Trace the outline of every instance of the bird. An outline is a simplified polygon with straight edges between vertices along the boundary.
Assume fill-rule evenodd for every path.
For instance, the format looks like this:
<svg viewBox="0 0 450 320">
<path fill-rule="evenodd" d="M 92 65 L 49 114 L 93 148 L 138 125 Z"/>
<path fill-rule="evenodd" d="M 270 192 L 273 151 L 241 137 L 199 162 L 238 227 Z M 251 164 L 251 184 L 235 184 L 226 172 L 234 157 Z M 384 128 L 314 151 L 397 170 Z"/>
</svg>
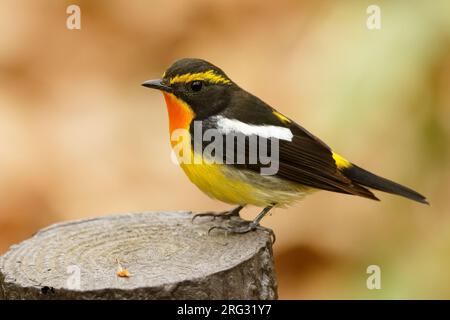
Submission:
<svg viewBox="0 0 450 320">
<path fill-rule="evenodd" d="M 240 234 L 262 228 L 259 222 L 275 207 L 287 208 L 314 191 L 322 190 L 357 196 L 379 201 L 371 189 L 402 196 L 420 203 L 429 204 L 426 198 L 414 190 L 370 172 L 351 162 L 331 149 L 328 145 L 290 118 L 269 105 L 256 96 L 244 90 L 228 77 L 224 71 L 206 60 L 194 58 L 185 58 L 175 61 L 164 73 L 162 78 L 143 82 L 142 86 L 162 91 L 166 103 L 169 120 L 169 130 L 173 150 L 181 150 L 177 156 L 179 164 L 192 183 L 209 196 L 220 201 L 237 206 L 230 210 L 220 213 L 201 213 L 194 216 L 217 216 L 228 219 L 237 216 L 245 206 L 250 205 L 264 208 L 253 220 L 233 226 L 216 226 L 210 229 L 222 229 L 228 232 Z M 270 175 L 262 172 L 269 167 L 260 159 L 255 160 L 251 153 L 261 149 L 264 144 L 275 156 L 273 160 L 275 169 Z M 206 153 L 210 141 L 197 132 L 206 132 L 211 131 L 219 147 L 213 152 Z M 257 146 L 253 149 L 251 142 Z M 240 140 L 235 137 L 245 138 Z"/>
</svg>

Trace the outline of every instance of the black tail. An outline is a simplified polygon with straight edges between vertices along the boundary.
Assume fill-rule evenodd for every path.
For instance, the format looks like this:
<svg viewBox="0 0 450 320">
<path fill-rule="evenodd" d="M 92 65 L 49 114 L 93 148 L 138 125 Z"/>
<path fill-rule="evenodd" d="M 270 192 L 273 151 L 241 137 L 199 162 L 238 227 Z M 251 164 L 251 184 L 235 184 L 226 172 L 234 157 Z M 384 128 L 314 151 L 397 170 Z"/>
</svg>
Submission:
<svg viewBox="0 0 450 320">
<path fill-rule="evenodd" d="M 353 181 L 361 185 L 378 190 L 402 196 L 425 204 L 429 204 L 426 198 L 422 195 L 418 193 L 413 190 L 394 182 L 371 173 L 355 165 L 351 166 L 342 170 L 342 173 Z"/>
</svg>

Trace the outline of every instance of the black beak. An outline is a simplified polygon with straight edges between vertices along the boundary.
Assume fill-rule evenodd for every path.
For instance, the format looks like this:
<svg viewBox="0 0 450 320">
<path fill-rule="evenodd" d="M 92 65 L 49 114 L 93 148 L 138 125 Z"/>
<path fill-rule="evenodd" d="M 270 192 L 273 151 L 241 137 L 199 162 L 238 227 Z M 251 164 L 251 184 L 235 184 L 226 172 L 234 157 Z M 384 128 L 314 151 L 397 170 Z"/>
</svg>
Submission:
<svg viewBox="0 0 450 320">
<path fill-rule="evenodd" d="M 162 79 L 156 79 L 154 80 L 149 80 L 142 83 L 142 86 L 146 87 L 163 91 L 168 92 L 172 92 L 172 89 L 162 83 Z"/>
</svg>

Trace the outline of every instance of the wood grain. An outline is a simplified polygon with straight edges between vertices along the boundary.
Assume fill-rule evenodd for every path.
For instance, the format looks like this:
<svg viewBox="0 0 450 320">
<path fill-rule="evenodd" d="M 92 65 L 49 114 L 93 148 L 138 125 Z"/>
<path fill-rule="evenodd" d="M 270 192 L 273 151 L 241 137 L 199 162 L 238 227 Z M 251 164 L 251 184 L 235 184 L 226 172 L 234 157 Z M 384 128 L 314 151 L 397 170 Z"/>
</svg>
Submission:
<svg viewBox="0 0 450 320">
<path fill-rule="evenodd" d="M 228 223 L 219 219 L 201 218 L 191 223 L 192 214 L 185 212 L 156 212 L 149 213 L 124 214 L 56 224 L 40 231 L 31 238 L 11 248 L 0 260 L 0 298 L 7 299 L 277 299 L 277 287 L 273 263 L 271 237 L 265 232 L 260 230 L 241 235 L 227 235 L 221 232 L 206 233 L 214 225 Z M 118 277 L 118 262 L 131 273 L 130 277 Z M 74 284 L 75 270 L 79 271 L 79 289 Z"/>
</svg>

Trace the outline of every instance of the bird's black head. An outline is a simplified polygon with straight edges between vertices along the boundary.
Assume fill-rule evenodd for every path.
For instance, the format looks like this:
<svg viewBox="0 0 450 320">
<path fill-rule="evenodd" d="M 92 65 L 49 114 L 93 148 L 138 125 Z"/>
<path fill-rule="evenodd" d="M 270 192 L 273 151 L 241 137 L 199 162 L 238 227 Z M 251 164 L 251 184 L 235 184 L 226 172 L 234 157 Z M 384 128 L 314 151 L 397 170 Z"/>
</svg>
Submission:
<svg viewBox="0 0 450 320">
<path fill-rule="evenodd" d="M 146 81 L 141 85 L 151 88 L 157 89 L 167 93 L 175 95 L 179 99 L 187 103 L 195 114 L 197 119 L 202 119 L 219 112 L 228 105 L 232 92 L 238 88 L 227 76 L 221 69 L 206 61 L 201 59 L 195 59 L 185 58 L 177 61 L 168 68 L 161 79 Z"/>
</svg>

